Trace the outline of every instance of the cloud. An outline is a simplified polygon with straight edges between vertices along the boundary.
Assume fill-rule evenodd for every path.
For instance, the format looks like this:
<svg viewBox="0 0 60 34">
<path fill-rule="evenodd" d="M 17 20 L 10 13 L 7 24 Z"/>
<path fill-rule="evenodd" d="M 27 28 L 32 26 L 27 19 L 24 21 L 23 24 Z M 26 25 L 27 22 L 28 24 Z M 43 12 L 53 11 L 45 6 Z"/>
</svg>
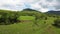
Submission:
<svg viewBox="0 0 60 34">
<path fill-rule="evenodd" d="M 60 0 L 41 0 L 36 3 L 32 5 L 35 5 L 33 7 L 37 9 L 39 9 L 39 11 L 46 12 L 50 10 L 60 10 L 60 3 L 59 5 L 60 1 Z M 37 3 L 38 6 L 36 6 Z"/>
<path fill-rule="evenodd" d="M 15 10 L 22 10 L 24 7 L 24 1 L 22 0 L 0 0 L 0 9 L 4 9 Z"/>
<path fill-rule="evenodd" d="M 46 12 L 50 10 L 60 10 L 60 3 L 59 5 L 60 1 L 60 0 L 0 0 L 0 9 L 4 9 L 13 10 L 22 10 L 26 8 L 29 8 L 37 10 L 42 12 Z"/>
<path fill-rule="evenodd" d="M 57 4 L 55 0 L 48 2 L 50 1 L 45 0 L 41 0 L 36 3 L 34 4 L 31 4 L 31 8 L 38 10 L 42 12 L 46 12 L 50 10 L 55 10 L 55 7 L 53 7 Z"/>
</svg>

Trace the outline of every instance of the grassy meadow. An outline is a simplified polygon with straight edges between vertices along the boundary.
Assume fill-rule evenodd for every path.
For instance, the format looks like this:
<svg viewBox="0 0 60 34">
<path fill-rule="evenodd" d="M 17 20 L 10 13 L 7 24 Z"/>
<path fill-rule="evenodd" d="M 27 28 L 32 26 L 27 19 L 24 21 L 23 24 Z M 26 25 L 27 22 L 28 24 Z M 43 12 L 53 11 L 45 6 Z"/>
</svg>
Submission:
<svg viewBox="0 0 60 34">
<path fill-rule="evenodd" d="M 10 24 L 10 25 L 0 25 L 0 34 L 60 34 L 60 28 L 56 28 L 56 27 L 52 26 L 53 23 L 53 24 L 55 19 L 58 19 L 56 17 L 48 17 L 48 16 L 46 16 L 47 17 L 47 19 L 44 19 L 44 18 L 39 18 L 39 19 L 38 18 L 35 25 L 35 17 L 34 16 L 21 16 L 18 18 L 18 20 L 27 20 L 28 21 L 28 20 L 31 20 L 31 22 L 29 21 L 29 22 L 19 22 L 19 23 Z M 37 13 L 38 14 L 38 13 Z M 38 16 L 38 15 L 37 16 Z"/>
<path fill-rule="evenodd" d="M 34 24 L 33 20 L 32 22 L 28 22 L 28 23 L 24 22 L 25 23 L 11 24 L 11 25 L 0 25 L 0 34 L 60 34 L 60 29 L 59 28 L 56 28 L 51 25 L 53 22 L 54 19 L 53 17 L 48 17 L 48 20 L 43 20 L 43 19 L 38 20 L 38 22 L 37 22 L 38 26 Z M 20 19 L 27 18 L 27 17 L 24 17 Z M 30 20 L 30 19 L 33 19 L 33 17 L 30 17 L 30 19 L 29 19 Z M 46 21 L 46 23 L 43 22 Z M 24 19 L 24 20 L 26 20 Z M 29 17 L 29 16 L 28 16 Z"/>
</svg>

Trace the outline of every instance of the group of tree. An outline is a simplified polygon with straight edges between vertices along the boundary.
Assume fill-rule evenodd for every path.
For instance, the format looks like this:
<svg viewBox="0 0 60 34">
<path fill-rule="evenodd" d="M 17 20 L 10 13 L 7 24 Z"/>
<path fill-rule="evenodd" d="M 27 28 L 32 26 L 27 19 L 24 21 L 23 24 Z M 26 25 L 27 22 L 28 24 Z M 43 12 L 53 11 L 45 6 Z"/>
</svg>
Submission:
<svg viewBox="0 0 60 34">
<path fill-rule="evenodd" d="M 18 13 L 16 12 L 8 11 L 4 10 L 6 11 L 0 10 L 0 25 L 4 25 L 13 24 L 18 22 L 18 18 L 17 20 L 18 16 Z"/>
</svg>

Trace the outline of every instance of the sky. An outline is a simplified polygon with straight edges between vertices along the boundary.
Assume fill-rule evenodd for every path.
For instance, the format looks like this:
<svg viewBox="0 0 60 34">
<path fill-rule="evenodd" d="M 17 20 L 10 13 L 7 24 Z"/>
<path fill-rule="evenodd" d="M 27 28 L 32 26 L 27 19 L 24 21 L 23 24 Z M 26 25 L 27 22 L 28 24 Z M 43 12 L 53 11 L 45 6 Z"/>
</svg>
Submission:
<svg viewBox="0 0 60 34">
<path fill-rule="evenodd" d="M 33 9 L 41 12 L 46 12 L 51 10 L 55 10 L 56 11 L 60 10 L 60 0 L 0 0 L 0 9 L 8 10 L 19 11 L 20 11 L 27 8 Z"/>
</svg>

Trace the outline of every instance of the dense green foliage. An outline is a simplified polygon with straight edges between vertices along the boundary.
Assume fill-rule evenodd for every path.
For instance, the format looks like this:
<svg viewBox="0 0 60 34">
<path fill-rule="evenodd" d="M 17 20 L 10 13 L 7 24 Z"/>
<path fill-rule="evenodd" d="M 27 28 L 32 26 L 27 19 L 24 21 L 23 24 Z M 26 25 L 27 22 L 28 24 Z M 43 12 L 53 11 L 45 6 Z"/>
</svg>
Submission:
<svg viewBox="0 0 60 34">
<path fill-rule="evenodd" d="M 54 19 L 54 24 L 53 25 L 60 28 L 60 19 L 56 19 L 55 21 Z"/>
<path fill-rule="evenodd" d="M 16 23 L 18 22 L 17 17 L 18 19 L 18 15 L 17 12 L 8 11 L 4 10 L 6 11 L 0 10 L 0 23 L 1 25 L 4 24 L 6 25 Z"/>
</svg>

